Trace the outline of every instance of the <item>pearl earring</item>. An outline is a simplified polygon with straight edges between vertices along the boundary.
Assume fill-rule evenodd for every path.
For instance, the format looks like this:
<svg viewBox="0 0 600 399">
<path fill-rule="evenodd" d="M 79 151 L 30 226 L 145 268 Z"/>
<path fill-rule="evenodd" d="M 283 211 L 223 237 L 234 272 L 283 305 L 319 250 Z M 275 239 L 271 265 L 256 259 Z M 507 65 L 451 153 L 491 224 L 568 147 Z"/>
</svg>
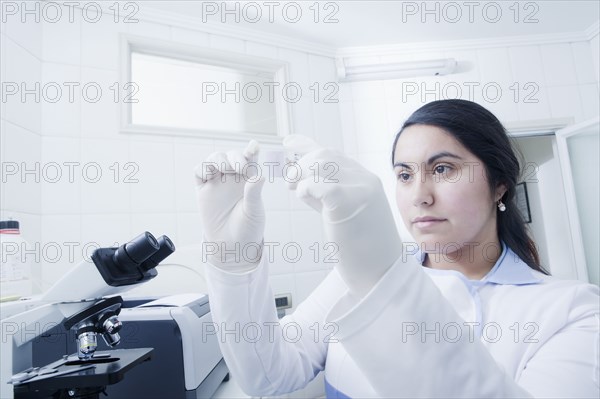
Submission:
<svg viewBox="0 0 600 399">
<path fill-rule="evenodd" d="M 499 199 L 497 205 L 500 212 L 504 212 L 506 209 L 506 207 L 504 203 L 500 200 Z"/>
</svg>

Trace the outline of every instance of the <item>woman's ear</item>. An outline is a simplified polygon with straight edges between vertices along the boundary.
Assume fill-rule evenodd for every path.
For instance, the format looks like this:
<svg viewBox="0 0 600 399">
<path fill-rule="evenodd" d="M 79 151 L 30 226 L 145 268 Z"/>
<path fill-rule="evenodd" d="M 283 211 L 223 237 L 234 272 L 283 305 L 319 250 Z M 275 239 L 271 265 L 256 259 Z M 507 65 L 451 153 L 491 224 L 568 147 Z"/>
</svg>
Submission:
<svg viewBox="0 0 600 399">
<path fill-rule="evenodd" d="M 503 197 L 507 190 L 507 188 L 505 184 L 501 184 L 497 186 L 495 194 L 495 198 L 494 196 L 496 202 L 502 198 Z"/>
</svg>

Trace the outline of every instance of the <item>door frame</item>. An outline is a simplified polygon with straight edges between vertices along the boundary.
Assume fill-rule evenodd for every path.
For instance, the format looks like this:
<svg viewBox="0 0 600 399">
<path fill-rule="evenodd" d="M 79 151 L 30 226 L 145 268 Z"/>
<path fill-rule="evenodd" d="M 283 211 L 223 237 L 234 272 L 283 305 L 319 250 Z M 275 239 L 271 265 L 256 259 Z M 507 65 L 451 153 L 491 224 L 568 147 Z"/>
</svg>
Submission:
<svg viewBox="0 0 600 399">
<path fill-rule="evenodd" d="M 580 221 L 580 216 L 577 205 L 575 189 L 573 180 L 570 155 L 567 142 L 569 138 L 590 127 L 600 123 L 600 117 L 596 117 L 582 122 L 559 129 L 555 132 L 559 158 L 561 169 L 568 214 L 568 218 L 571 232 L 571 237 L 575 260 L 575 269 L 578 279 L 589 283 L 589 280 L 583 238 Z"/>
</svg>

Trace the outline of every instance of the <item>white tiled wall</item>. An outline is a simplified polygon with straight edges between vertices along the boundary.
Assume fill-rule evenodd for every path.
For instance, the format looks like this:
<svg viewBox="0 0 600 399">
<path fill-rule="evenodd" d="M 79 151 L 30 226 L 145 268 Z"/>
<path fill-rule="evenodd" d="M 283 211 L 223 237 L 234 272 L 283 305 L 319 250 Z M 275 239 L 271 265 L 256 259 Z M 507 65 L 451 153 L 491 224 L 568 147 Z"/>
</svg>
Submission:
<svg viewBox="0 0 600 399">
<path fill-rule="evenodd" d="M 27 94 L 24 102 L 21 96 L 22 89 L 35 91 L 36 83 L 41 85 L 42 73 L 41 61 L 42 47 L 42 27 L 30 18 L 23 23 L 12 20 L 2 24 L 0 36 L 0 62 L 3 85 L 18 85 L 18 94 L 8 95 L 3 86 L 3 93 L 7 95 L 6 101 L 1 101 L 0 152 L 3 173 L 0 185 L 0 219 L 5 220 L 9 218 L 20 221 L 24 237 L 31 242 L 40 242 L 42 236 L 41 209 L 42 205 L 41 196 L 41 184 L 35 181 L 41 176 L 39 170 L 42 157 L 41 116 L 41 104 L 34 94 Z M 39 269 L 34 268 L 32 273 L 39 275 Z M 8 172 L 13 166 L 16 173 Z"/>
<path fill-rule="evenodd" d="M 202 235 L 195 197 L 193 167 L 213 151 L 245 146 L 245 142 L 149 136 L 125 136 L 119 132 L 119 99 L 115 101 L 112 85 L 119 80 L 119 40 L 122 33 L 289 61 L 291 80 L 301 84 L 303 94 L 301 101 L 292 105 L 293 130 L 316 138 L 326 146 L 342 148 L 341 127 L 338 104 L 314 101 L 310 86 L 315 83 L 335 82 L 334 59 L 303 52 L 154 22 L 115 23 L 112 16 L 91 24 L 76 11 L 72 20 L 63 17 L 57 22 L 22 24 L 17 20 L 2 27 L 2 72 L 5 81 L 28 82 L 63 86 L 63 96 L 56 102 L 8 102 L 2 113 L 2 160 L 62 164 L 63 178 L 56 182 L 11 182 L 2 188 L 2 216 L 22 219 L 24 236 L 33 242 L 60 246 L 64 251 L 61 260 L 42 260 L 43 283 L 46 288 L 96 246 L 120 244 L 147 229 L 156 235 L 168 234 L 177 246 L 199 245 Z M 266 240 L 282 243 L 275 249 L 275 262 L 271 268 L 275 293 L 292 292 L 295 305 L 323 278 L 320 274 L 332 268 L 327 264 L 314 262 L 309 245 L 323 238 L 318 215 L 294 198 L 283 182 L 266 183 L 264 197 L 268 215 Z M 285 262 L 282 246 L 293 241 L 301 243 L 303 254 L 299 262 Z M 93 87 L 82 97 L 82 89 L 87 84 L 100 87 L 103 93 L 98 102 L 92 101 L 96 93 Z M 77 82 L 74 99 L 70 102 L 64 82 Z M 68 179 L 65 163 L 75 163 L 73 179 Z M 74 257 L 68 255 L 70 242 L 75 242 Z M 318 93 L 323 96 L 333 91 L 321 89 Z M 96 177 L 97 165 L 103 174 Z M 292 229 L 292 216 L 298 222 Z"/>
</svg>

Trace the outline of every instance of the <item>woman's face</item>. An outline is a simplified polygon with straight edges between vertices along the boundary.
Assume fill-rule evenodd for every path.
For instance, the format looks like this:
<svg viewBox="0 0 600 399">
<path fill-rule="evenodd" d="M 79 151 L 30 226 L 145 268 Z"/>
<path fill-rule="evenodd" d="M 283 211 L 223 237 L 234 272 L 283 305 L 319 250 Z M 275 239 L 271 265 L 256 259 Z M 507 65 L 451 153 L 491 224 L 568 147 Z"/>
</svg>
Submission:
<svg viewBox="0 0 600 399">
<path fill-rule="evenodd" d="M 397 179 L 396 199 L 403 221 L 422 251 L 432 253 L 449 253 L 465 246 L 476 248 L 489 242 L 497 242 L 496 223 L 496 202 L 505 191 L 501 187 L 493 196 L 490 192 L 484 165 L 475 155 L 470 152 L 450 134 L 437 127 L 425 125 L 412 125 L 404 130 L 397 141 L 394 160 L 394 169 Z"/>
</svg>

